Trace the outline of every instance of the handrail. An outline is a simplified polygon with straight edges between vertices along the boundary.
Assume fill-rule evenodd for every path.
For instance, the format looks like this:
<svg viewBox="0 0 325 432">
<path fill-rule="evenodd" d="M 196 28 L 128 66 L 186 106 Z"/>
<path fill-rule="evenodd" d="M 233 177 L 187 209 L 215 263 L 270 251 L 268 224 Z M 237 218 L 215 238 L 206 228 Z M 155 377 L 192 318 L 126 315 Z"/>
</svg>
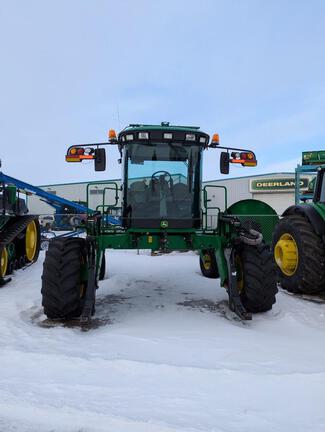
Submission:
<svg viewBox="0 0 325 432">
<path fill-rule="evenodd" d="M 118 189 L 118 184 L 115 182 L 106 182 L 100 181 L 102 182 L 92 182 L 87 184 L 87 191 L 86 189 L 87 197 L 87 207 L 89 207 L 90 189 L 95 186 L 100 186 L 98 185 L 104 186 L 103 191 L 103 202 L 102 206 L 105 206 L 105 198 L 106 190 L 114 190 L 115 192 L 115 201 L 114 205 L 109 205 L 109 207 L 116 207 L 119 198 L 118 193 L 119 187 Z M 106 185 L 114 185 L 114 188 L 109 187 Z"/>
<path fill-rule="evenodd" d="M 107 190 L 111 190 L 115 191 L 115 203 L 113 205 L 109 205 L 109 207 L 116 207 L 118 203 L 119 198 L 118 193 L 118 186 L 116 182 L 111 182 L 111 184 L 114 184 L 115 188 L 105 187 L 103 190 L 103 206 L 105 206 L 105 195 Z"/>
<path fill-rule="evenodd" d="M 217 214 L 218 213 L 222 212 L 219 206 L 208 206 L 208 204 L 211 200 L 212 199 L 208 199 L 208 193 L 207 189 L 210 188 L 216 188 L 223 189 L 224 191 L 225 210 L 227 207 L 228 198 L 227 195 L 227 189 L 225 186 L 217 185 L 205 185 L 203 189 L 203 197 L 204 207 L 205 211 L 203 213 L 205 220 L 205 227 L 207 227 L 208 214 L 208 210 L 217 210 Z"/>
</svg>

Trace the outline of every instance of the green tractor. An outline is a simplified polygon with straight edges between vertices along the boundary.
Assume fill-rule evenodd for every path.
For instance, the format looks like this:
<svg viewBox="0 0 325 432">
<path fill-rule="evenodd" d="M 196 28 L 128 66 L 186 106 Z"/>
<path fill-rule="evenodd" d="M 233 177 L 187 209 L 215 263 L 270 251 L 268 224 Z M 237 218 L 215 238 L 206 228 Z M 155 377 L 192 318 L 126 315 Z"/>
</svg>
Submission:
<svg viewBox="0 0 325 432">
<path fill-rule="evenodd" d="M 42 304 L 47 318 L 65 320 L 79 317 L 82 323 L 88 322 L 95 309 L 95 295 L 99 280 L 103 279 L 105 272 L 105 249 L 147 249 L 153 252 L 182 251 L 192 250 L 199 252 L 201 269 L 204 276 L 212 278 L 220 277 L 220 283 L 228 292 L 230 309 L 242 319 L 252 319 L 252 313 L 269 311 L 276 300 L 276 271 L 269 245 L 270 237 L 266 229 L 272 232 L 278 220 L 276 214 L 267 204 L 252 200 L 244 200 L 222 210 L 217 206 L 211 206 L 207 186 L 202 190 L 202 154 L 212 148 L 221 148 L 220 169 L 223 174 L 229 173 L 230 163 L 245 166 L 257 166 L 256 156 L 252 151 L 219 146 L 219 138 L 216 133 L 212 139 L 197 127 L 173 126 L 165 122 L 160 125 L 131 125 L 122 130 L 117 136 L 114 130 L 109 131 L 109 142 L 70 146 L 67 152 L 66 161 L 75 163 L 94 159 L 95 171 L 104 171 L 106 166 L 105 145 L 116 145 L 120 153 L 123 172 L 121 189 L 115 182 L 89 183 L 88 188 L 87 208 L 92 187 L 101 187 L 102 201 L 97 207 L 96 212 L 88 215 L 86 223 L 87 235 L 86 239 L 54 239 L 51 243 L 44 262 L 42 281 Z M 116 207 L 121 194 L 122 210 L 120 226 L 112 226 L 107 217 Z M 216 213 L 218 222 L 216 227 L 209 228 L 205 222 L 208 208 Z M 222 188 L 225 202 L 227 198 L 226 188 Z M 265 230 L 268 241 L 262 239 Z"/>
<path fill-rule="evenodd" d="M 10 276 L 14 271 L 24 267 L 34 262 L 38 259 L 40 248 L 40 230 L 38 216 L 32 215 L 28 215 L 28 211 L 25 200 L 20 196 L 21 192 L 13 185 L 8 184 L 4 181 L 0 179 L 0 275 L 0 286 L 2 286 L 11 280 Z"/>
<path fill-rule="evenodd" d="M 295 205 L 291 206 L 283 213 L 282 218 L 274 230 L 273 243 L 274 257 L 278 267 L 278 277 L 281 286 L 289 292 L 300 294 L 318 294 L 325 291 L 325 151 L 303 152 L 302 159 L 302 164 L 296 168 L 296 177 L 295 186 L 296 194 Z M 306 191 L 300 191 L 300 177 L 301 173 L 316 175 L 316 179 L 309 183 L 314 186 Z"/>
</svg>

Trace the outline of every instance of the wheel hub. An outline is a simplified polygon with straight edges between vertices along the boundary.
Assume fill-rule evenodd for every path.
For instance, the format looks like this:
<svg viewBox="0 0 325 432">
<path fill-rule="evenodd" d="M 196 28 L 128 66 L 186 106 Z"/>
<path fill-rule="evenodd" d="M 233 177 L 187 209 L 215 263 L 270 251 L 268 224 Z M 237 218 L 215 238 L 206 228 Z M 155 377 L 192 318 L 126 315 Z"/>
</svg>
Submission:
<svg viewBox="0 0 325 432">
<path fill-rule="evenodd" d="M 25 247 L 26 251 L 26 255 L 28 260 L 31 261 L 34 259 L 36 253 L 37 245 L 37 229 L 35 221 L 33 221 L 28 224 L 26 231 Z"/>
<path fill-rule="evenodd" d="M 297 270 L 298 264 L 298 250 L 297 245 L 293 237 L 290 234 L 286 233 L 281 236 L 276 245 L 274 251 L 274 257 L 277 264 L 283 273 L 287 276 L 293 276 Z"/>
<path fill-rule="evenodd" d="M 1 252 L 0 259 L 0 276 L 3 277 L 4 277 L 7 271 L 8 263 L 8 253 L 6 248 L 4 247 Z"/>
<path fill-rule="evenodd" d="M 203 256 L 203 265 L 205 270 L 209 271 L 211 268 L 211 259 L 210 255 L 207 254 Z"/>
</svg>

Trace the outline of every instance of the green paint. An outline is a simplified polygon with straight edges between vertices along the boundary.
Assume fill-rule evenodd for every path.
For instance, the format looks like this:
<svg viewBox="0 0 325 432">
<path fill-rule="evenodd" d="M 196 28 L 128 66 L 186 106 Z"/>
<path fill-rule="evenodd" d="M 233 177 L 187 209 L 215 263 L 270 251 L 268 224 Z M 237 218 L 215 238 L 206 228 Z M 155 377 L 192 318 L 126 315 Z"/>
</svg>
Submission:
<svg viewBox="0 0 325 432">
<path fill-rule="evenodd" d="M 175 131 L 179 131 L 198 132 L 201 128 L 197 126 L 178 126 L 170 125 L 166 123 L 167 124 L 159 125 L 154 125 L 136 124 L 132 124 L 127 127 L 122 132 L 129 131 L 135 132 L 140 131 L 145 131 L 149 129 L 152 130 L 160 130 L 165 131 L 167 132 L 171 130 Z"/>
<path fill-rule="evenodd" d="M 302 153 L 302 165 L 317 165 L 325 163 L 325 151 L 308 151 Z"/>
<path fill-rule="evenodd" d="M 9 204 L 14 205 L 16 203 L 17 199 L 17 188 L 14 186 L 8 185 L 6 189 L 7 193 L 7 196 Z"/>
<path fill-rule="evenodd" d="M 305 205 L 313 206 L 315 209 L 320 215 L 324 220 L 325 222 L 325 205 L 320 203 L 309 203 Z"/>
<path fill-rule="evenodd" d="M 243 226 L 249 229 L 255 229 L 263 234 L 263 238 L 266 244 L 271 244 L 272 240 L 273 234 L 274 229 L 279 220 L 278 216 L 272 207 L 262 201 L 250 199 L 246 199 L 235 203 L 227 209 L 227 213 L 238 217 L 241 222 Z"/>
</svg>

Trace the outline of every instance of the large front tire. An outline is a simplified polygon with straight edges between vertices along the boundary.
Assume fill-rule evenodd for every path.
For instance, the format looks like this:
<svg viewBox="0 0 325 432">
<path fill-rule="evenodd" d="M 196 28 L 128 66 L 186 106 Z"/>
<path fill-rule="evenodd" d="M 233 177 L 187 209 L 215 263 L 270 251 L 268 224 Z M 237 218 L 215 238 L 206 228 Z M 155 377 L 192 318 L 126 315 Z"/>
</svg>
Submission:
<svg viewBox="0 0 325 432">
<path fill-rule="evenodd" d="M 309 221 L 303 214 L 295 214 L 287 216 L 280 220 L 274 231 L 273 240 L 273 244 L 274 258 L 277 264 L 278 270 L 278 278 L 281 286 L 288 291 L 293 293 L 316 294 L 325 290 L 325 247 L 321 238 L 317 235 Z"/>
<path fill-rule="evenodd" d="M 276 270 L 272 255 L 268 246 L 262 244 L 256 247 L 246 245 L 242 245 L 236 252 L 237 284 L 241 300 L 247 311 L 252 313 L 265 312 L 271 309 L 276 300 L 277 287 L 276 274 Z"/>
<path fill-rule="evenodd" d="M 78 238 L 60 238 L 51 240 L 45 259 L 43 266 L 42 283 L 42 303 L 45 315 L 51 319 L 70 319 L 79 317 L 82 311 L 87 282 L 86 281 L 87 262 L 85 248 L 85 240 Z"/>
</svg>

